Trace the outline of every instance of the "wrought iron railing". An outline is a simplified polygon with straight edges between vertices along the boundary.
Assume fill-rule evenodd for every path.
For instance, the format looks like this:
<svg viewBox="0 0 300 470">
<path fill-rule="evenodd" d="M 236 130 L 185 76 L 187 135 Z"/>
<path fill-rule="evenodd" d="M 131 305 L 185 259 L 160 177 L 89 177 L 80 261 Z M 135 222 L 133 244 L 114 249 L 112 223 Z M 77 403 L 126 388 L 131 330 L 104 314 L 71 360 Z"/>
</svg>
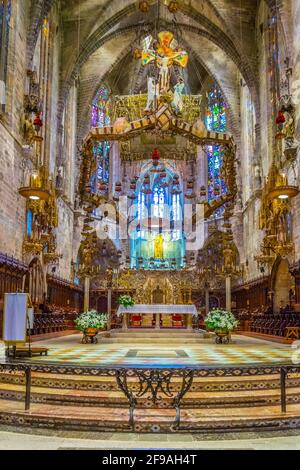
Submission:
<svg viewBox="0 0 300 470">
<path fill-rule="evenodd" d="M 165 368 L 155 367 L 109 366 L 111 367 L 65 364 L 23 362 L 8 360 L 0 362 L 0 371 L 23 371 L 25 376 L 25 410 L 30 411 L 31 395 L 32 372 L 52 374 L 83 376 L 101 376 L 114 377 L 119 388 L 127 399 L 129 407 L 129 427 L 134 430 L 135 425 L 134 414 L 139 398 L 146 396 L 154 405 L 158 405 L 163 396 L 171 398 L 171 405 L 176 411 L 175 421 L 171 427 L 173 431 L 179 430 L 181 418 L 180 413 L 182 400 L 191 388 L 195 378 L 219 377 L 248 377 L 270 375 L 278 375 L 280 379 L 280 404 L 282 413 L 287 413 L 287 402 L 286 385 L 287 377 L 291 374 L 300 373 L 300 365 L 285 364 L 281 365 L 257 365 L 220 367 L 216 366 L 195 366 L 191 367 L 183 366 Z M 171 388 L 171 382 L 173 378 L 182 379 L 177 389 Z M 138 387 L 134 388 L 130 386 L 131 379 L 137 379 Z"/>
</svg>

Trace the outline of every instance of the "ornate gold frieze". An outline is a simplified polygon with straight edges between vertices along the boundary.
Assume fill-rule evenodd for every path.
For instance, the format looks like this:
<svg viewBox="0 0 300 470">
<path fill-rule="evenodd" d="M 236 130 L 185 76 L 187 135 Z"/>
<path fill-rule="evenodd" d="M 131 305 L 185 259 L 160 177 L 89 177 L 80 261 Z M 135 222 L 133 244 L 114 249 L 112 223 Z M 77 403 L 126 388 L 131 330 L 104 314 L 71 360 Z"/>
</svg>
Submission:
<svg viewBox="0 0 300 470">
<path fill-rule="evenodd" d="M 131 95 L 115 96 L 111 105 L 111 121 L 116 123 L 117 119 L 123 118 L 130 122 L 142 119 L 145 115 L 145 110 L 147 103 L 147 94 L 141 94 L 139 95 Z M 202 95 L 183 95 L 183 109 L 180 117 L 186 122 L 193 125 L 201 116 L 201 105 Z M 169 100 L 168 96 L 163 97 L 167 102 Z"/>
<path fill-rule="evenodd" d="M 286 257 L 293 252 L 294 246 L 292 239 L 291 226 L 291 200 L 299 192 L 297 187 L 288 185 L 287 177 L 283 172 L 279 170 L 278 166 L 273 162 L 267 179 L 262 192 L 261 201 L 261 207 L 259 217 L 259 228 L 265 231 L 265 236 L 261 248 L 261 253 L 255 258 L 259 266 L 263 267 L 267 265 L 271 265 L 277 255 L 282 257 Z"/>
</svg>

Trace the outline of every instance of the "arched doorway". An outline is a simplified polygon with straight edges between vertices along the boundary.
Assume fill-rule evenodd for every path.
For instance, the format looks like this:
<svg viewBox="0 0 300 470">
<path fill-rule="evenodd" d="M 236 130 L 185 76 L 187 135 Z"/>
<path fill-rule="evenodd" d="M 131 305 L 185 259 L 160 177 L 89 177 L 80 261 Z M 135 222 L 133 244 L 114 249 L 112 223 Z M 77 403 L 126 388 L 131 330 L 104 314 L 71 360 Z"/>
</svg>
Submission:
<svg viewBox="0 0 300 470">
<path fill-rule="evenodd" d="M 274 282 L 273 286 L 274 296 L 273 308 L 275 314 L 280 312 L 280 309 L 285 307 L 289 305 L 290 299 L 290 291 L 294 286 L 294 279 L 289 271 L 289 262 L 285 259 L 281 259 L 278 264 L 277 269 L 274 276 Z"/>
</svg>

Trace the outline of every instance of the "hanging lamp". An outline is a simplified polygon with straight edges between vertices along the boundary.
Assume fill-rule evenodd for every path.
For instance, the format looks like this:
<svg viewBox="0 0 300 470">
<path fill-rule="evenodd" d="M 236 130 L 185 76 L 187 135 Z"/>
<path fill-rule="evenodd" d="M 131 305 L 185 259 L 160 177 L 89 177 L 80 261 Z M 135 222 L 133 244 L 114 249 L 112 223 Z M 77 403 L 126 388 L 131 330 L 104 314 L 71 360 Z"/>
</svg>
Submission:
<svg viewBox="0 0 300 470">
<path fill-rule="evenodd" d="M 46 189 L 42 188 L 41 180 L 39 175 L 37 172 L 33 172 L 31 176 L 30 177 L 30 181 L 29 186 L 23 187 L 20 188 L 18 192 L 23 197 L 30 200 L 35 201 L 43 200 L 46 201 L 48 200 L 50 196 L 50 192 Z"/>
</svg>

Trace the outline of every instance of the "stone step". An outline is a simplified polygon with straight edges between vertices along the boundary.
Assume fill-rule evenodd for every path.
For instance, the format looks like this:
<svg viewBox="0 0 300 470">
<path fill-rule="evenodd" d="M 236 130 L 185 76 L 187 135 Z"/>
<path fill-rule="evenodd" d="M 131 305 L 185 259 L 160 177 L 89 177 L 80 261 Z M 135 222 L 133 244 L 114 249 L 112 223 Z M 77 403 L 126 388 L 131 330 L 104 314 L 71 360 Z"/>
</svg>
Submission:
<svg viewBox="0 0 300 470">
<path fill-rule="evenodd" d="M 31 391 L 31 401 L 34 403 L 40 403 L 83 406 L 93 406 L 107 407 L 111 406 L 128 407 L 128 400 L 121 391 L 110 391 L 80 390 L 48 388 L 32 386 Z M 188 392 L 182 401 L 181 406 L 185 408 L 219 407 L 230 406 L 234 407 L 253 406 L 264 406 L 270 404 L 280 404 L 280 389 L 273 390 L 253 390 L 249 396 L 249 390 L 241 391 L 233 391 L 224 393 L 224 391 L 212 392 L 196 392 L 192 391 Z M 8 384 L 0 384 L 0 400 L 7 400 L 24 401 L 25 395 L 24 385 Z M 300 402 L 300 387 L 295 387 L 287 389 L 287 403 L 296 403 Z M 149 398 L 149 394 L 137 399 L 137 406 L 141 408 L 153 408 L 153 404 Z M 163 396 L 159 404 L 159 408 L 165 408 L 172 407 L 173 397 Z"/>
<path fill-rule="evenodd" d="M 113 344 L 115 343 L 125 345 L 136 344 L 145 345 L 145 344 L 165 346 L 174 345 L 182 346 L 192 344 L 199 344 L 203 342 L 203 338 L 199 336 L 183 337 L 158 336 L 154 335 L 144 336 L 125 335 L 121 337 L 119 336 L 115 336 L 107 337 L 103 336 L 98 338 L 99 344 Z"/>
<path fill-rule="evenodd" d="M 130 329 L 130 328 L 126 330 L 121 329 L 115 330 L 111 330 L 111 334 L 116 335 L 146 335 L 150 334 L 159 335 L 163 335 L 170 336 L 168 335 L 186 336 L 184 335 L 190 336 L 201 335 L 202 333 L 203 332 L 193 330 L 181 329 L 173 329 L 163 328 L 159 329 L 151 328 L 145 328 L 141 329 L 137 328 L 134 328 Z"/>
<path fill-rule="evenodd" d="M 100 431 L 107 432 L 115 431 L 128 432 L 133 430 L 129 425 L 129 411 L 123 408 L 111 407 L 86 407 L 39 404 L 33 403 L 29 412 L 24 411 L 23 404 L 2 399 L 0 413 L 0 424 L 16 426 L 39 427 L 55 429 Z M 277 404 L 262 407 L 257 405 L 250 408 L 214 408 L 184 409 L 181 413 L 181 425 L 178 432 L 215 432 L 268 430 L 300 428 L 300 404 L 290 404 L 286 413 L 281 413 L 280 408 Z M 175 409 L 150 409 L 146 411 L 138 408 L 135 412 L 135 432 L 174 432 Z"/>
<path fill-rule="evenodd" d="M 274 375 L 263 375 L 265 376 L 233 377 L 207 377 L 203 378 L 199 377 L 194 378 L 190 391 L 197 392 L 224 392 L 237 391 L 270 390 L 279 389 L 280 385 L 280 380 L 278 376 Z M 114 391 L 118 391 L 118 386 L 114 377 L 100 376 L 81 376 L 63 375 L 47 373 L 42 373 L 32 372 L 32 385 L 37 387 L 48 388 L 56 388 L 65 390 L 69 390 Z M 16 372 L 12 374 L 8 372 L 2 372 L 0 375 L 0 384 L 6 384 L 25 385 L 25 378 L 23 372 Z M 287 388 L 296 387 L 300 387 L 300 374 L 291 376 L 287 380 Z M 173 377 L 170 390 L 179 390 L 181 385 L 181 380 L 177 377 Z M 137 379 L 133 377 L 128 379 L 131 384 L 137 383 Z"/>
</svg>

